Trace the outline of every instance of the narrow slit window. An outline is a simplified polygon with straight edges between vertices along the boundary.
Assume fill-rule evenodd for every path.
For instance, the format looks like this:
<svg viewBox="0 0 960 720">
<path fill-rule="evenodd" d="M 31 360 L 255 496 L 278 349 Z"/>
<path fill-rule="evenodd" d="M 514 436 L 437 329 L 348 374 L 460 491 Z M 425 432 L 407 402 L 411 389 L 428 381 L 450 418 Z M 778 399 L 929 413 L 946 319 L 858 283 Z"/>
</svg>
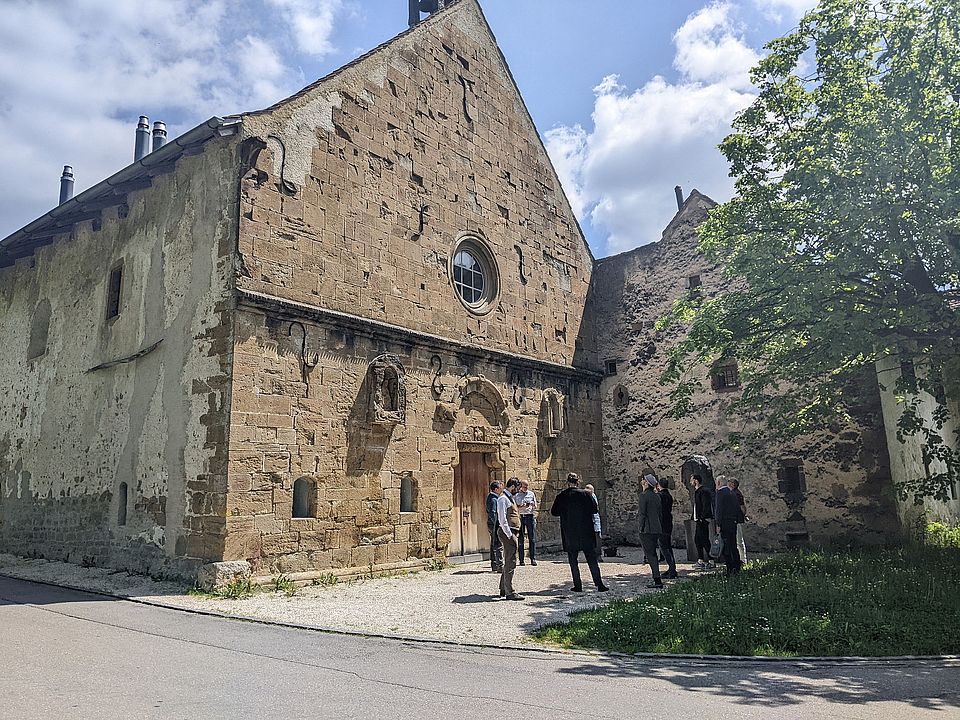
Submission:
<svg viewBox="0 0 960 720">
<path fill-rule="evenodd" d="M 702 280 L 700 275 L 692 275 L 687 278 L 688 285 L 688 289 L 692 291 L 696 290 L 702 286 Z"/>
<path fill-rule="evenodd" d="M 127 525 L 128 486 L 126 482 L 121 482 L 118 489 L 117 523 L 121 526 Z"/>
<path fill-rule="evenodd" d="M 121 294 L 123 282 L 123 270 L 122 265 L 118 265 L 111 270 L 108 283 L 106 316 L 106 320 L 110 320 L 119 316 L 120 312 Z"/>
<path fill-rule="evenodd" d="M 400 512 L 414 512 L 414 485 L 412 475 L 408 474 L 404 474 L 401 478 L 400 499 Z"/>
<path fill-rule="evenodd" d="M 614 360 L 606 360 L 605 363 L 605 374 L 609 376 L 617 375 L 617 362 Z"/>
</svg>

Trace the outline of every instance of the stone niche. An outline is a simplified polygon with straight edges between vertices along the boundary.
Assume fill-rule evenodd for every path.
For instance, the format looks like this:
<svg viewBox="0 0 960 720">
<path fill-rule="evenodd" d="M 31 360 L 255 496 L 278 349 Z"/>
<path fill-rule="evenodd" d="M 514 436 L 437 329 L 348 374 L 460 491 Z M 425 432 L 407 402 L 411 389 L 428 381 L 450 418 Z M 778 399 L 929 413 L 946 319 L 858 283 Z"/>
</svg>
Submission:
<svg viewBox="0 0 960 720">
<path fill-rule="evenodd" d="M 368 414 L 371 425 L 388 428 L 405 422 L 406 412 L 406 382 L 405 373 L 400 357 L 392 354 L 383 354 L 374 359 L 368 367 L 369 391 L 369 409 Z"/>
<path fill-rule="evenodd" d="M 541 409 L 543 424 L 543 432 L 545 438 L 552 439 L 558 438 L 566 430 L 565 413 L 565 396 L 554 388 L 548 388 L 543 394 Z"/>
</svg>

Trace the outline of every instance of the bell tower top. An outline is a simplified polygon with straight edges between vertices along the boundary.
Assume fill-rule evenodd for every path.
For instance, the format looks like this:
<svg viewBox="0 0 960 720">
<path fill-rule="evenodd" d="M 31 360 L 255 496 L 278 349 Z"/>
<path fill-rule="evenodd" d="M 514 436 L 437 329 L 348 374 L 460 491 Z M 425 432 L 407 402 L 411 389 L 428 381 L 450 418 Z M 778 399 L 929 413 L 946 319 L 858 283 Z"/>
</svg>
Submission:
<svg viewBox="0 0 960 720">
<path fill-rule="evenodd" d="M 434 13 L 443 8 L 446 4 L 446 0 L 408 0 L 409 6 L 409 26 L 412 27 L 418 24 L 421 20 L 421 14 L 425 13 L 428 15 Z"/>
</svg>

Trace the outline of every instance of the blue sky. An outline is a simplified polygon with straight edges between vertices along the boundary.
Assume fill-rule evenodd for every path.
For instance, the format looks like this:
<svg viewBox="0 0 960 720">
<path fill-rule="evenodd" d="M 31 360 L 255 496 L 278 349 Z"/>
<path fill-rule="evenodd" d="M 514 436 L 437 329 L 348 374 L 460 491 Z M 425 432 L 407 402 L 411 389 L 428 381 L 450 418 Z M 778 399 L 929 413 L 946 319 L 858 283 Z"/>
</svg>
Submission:
<svg viewBox="0 0 960 720">
<path fill-rule="evenodd" d="M 137 115 L 167 122 L 172 137 L 213 116 L 266 107 L 405 29 L 406 0 L 168 0 L 146 4 L 111 0 L 6 0 L 0 35 L 0 160 L 9 170 L 0 181 L 0 238 L 54 207 L 62 165 L 73 164 L 79 192 L 131 162 Z M 721 201 L 732 193 L 724 161 L 715 147 L 729 129 L 730 119 L 753 98 L 746 74 L 765 42 L 788 31 L 814 0 L 722 0 L 710 2 L 678 0 L 480 0 L 597 257 L 655 241 L 675 210 L 673 186 L 695 187 Z"/>
</svg>

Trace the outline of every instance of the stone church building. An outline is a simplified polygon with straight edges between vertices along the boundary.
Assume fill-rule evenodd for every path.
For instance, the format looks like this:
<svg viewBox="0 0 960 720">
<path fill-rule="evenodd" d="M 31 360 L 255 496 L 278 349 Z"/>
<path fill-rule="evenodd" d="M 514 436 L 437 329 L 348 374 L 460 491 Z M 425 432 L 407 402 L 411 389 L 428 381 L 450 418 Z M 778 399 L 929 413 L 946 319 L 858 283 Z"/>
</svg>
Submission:
<svg viewBox="0 0 960 720">
<path fill-rule="evenodd" d="M 490 479 L 527 478 L 546 509 L 572 470 L 596 484 L 610 537 L 628 542 L 633 535 L 637 473 L 648 468 L 674 480 L 681 518 L 689 505 L 682 465 L 691 454 L 707 454 L 717 471 L 740 477 L 754 508 L 756 543 L 771 547 L 857 536 L 869 542 L 899 529 L 878 399 L 865 403 L 858 426 L 836 429 L 793 449 L 766 448 L 747 459 L 722 449 L 724 392 L 705 399 L 706 410 L 690 422 L 666 420 L 665 390 L 655 382 L 670 338 L 658 338 L 652 323 L 693 282 L 714 293 L 720 276 L 697 254 L 693 230 L 712 203 L 697 192 L 687 198 L 662 241 L 614 258 L 594 260 L 522 98 L 476 0 L 455 0 L 385 44 L 266 110 L 206 121 L 0 241 L 0 374 L 8 391 L 0 398 L 0 551 L 151 572 L 191 575 L 201 563 L 245 559 L 258 576 L 283 573 L 302 580 L 330 571 L 402 569 L 438 558 L 473 559 L 487 546 L 484 501 Z M 540 534 L 547 545 L 559 541 L 553 517 L 540 513 Z"/>
</svg>

